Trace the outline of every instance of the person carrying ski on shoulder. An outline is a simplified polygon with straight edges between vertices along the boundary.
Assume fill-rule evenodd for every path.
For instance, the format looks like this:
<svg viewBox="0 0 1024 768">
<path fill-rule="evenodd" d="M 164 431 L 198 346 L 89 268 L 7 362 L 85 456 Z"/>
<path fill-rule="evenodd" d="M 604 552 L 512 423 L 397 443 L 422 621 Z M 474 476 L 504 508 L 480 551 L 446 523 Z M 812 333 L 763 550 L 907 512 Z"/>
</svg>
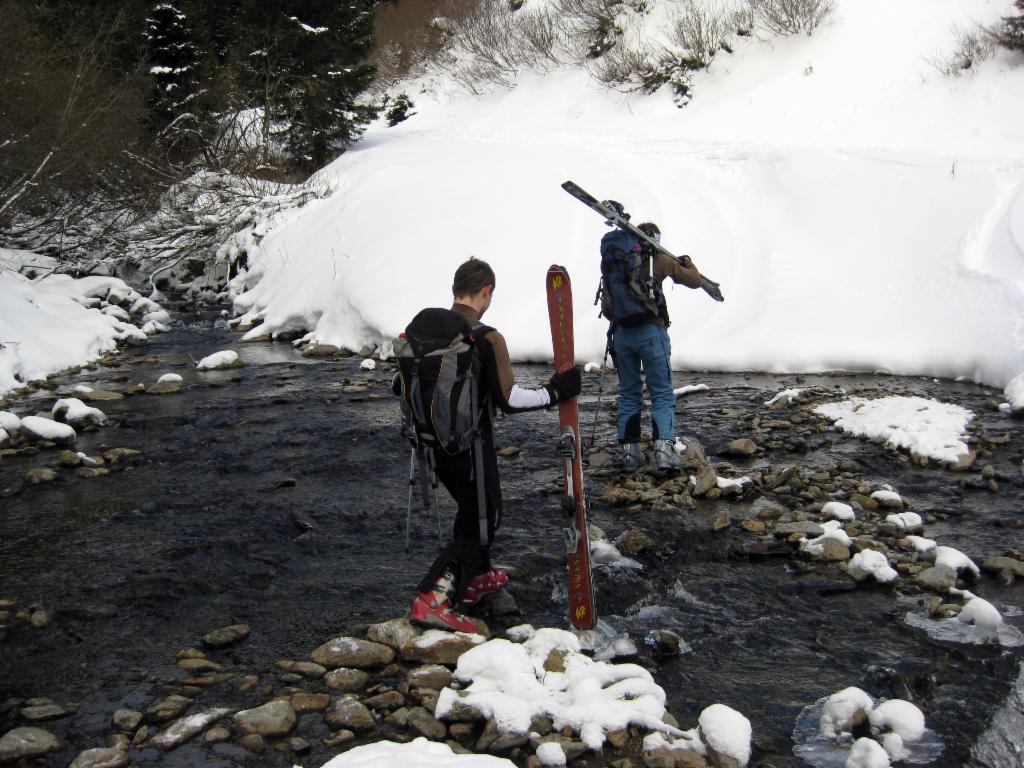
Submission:
<svg viewBox="0 0 1024 768">
<path fill-rule="evenodd" d="M 690 288 L 701 288 L 701 275 L 688 256 L 674 258 L 645 244 L 627 231 L 617 229 L 605 234 L 601 241 L 602 269 L 602 312 L 611 322 L 610 339 L 619 381 L 619 393 L 617 425 L 623 468 L 632 473 L 648 462 L 640 444 L 644 376 L 651 401 L 651 418 L 655 466 L 659 472 L 672 475 L 682 470 L 674 450 L 675 436 L 675 402 L 671 374 L 671 348 L 668 330 L 670 323 L 662 283 L 666 278 Z M 660 228 L 651 221 L 638 225 L 638 229 L 660 242 Z"/>
<path fill-rule="evenodd" d="M 477 632 L 475 623 L 459 611 L 507 585 L 508 574 L 492 567 L 490 556 L 494 535 L 501 523 L 502 500 L 493 429 L 495 408 L 509 414 L 540 409 L 579 395 L 581 379 L 578 367 L 552 376 L 546 386 L 525 389 L 516 382 L 505 339 L 498 331 L 479 322 L 492 301 L 496 280 L 491 266 L 473 257 L 456 269 L 452 289 L 454 302 L 451 309 L 424 309 L 414 318 L 395 347 L 400 369 L 393 388 L 401 397 L 406 429 L 420 462 L 421 475 L 432 471 L 457 503 L 452 542 L 441 551 L 416 588 L 409 619 L 418 624 L 456 631 Z"/>
</svg>

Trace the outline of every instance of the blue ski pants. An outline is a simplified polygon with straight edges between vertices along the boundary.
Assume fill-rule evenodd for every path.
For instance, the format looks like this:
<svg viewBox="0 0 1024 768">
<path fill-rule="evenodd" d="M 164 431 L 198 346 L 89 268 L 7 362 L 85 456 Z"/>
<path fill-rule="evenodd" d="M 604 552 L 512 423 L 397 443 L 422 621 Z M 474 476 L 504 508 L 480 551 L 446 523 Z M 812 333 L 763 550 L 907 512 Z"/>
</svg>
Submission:
<svg viewBox="0 0 1024 768">
<path fill-rule="evenodd" d="M 643 406 L 643 371 L 651 401 L 651 415 L 653 439 L 675 440 L 674 398 L 670 362 L 670 342 L 667 329 L 658 325 L 646 324 L 632 327 L 616 327 L 614 334 L 614 345 L 617 357 L 617 370 L 619 379 L 618 436 L 620 442 L 639 442 L 641 414 Z"/>
</svg>

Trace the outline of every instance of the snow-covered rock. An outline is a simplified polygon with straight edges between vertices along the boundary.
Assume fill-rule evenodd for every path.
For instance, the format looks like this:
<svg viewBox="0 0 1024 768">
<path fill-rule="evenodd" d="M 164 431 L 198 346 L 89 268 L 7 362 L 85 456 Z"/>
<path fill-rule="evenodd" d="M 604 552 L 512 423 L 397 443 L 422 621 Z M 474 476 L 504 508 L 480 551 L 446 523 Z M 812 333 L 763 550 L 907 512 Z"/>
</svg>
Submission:
<svg viewBox="0 0 1024 768">
<path fill-rule="evenodd" d="M 999 611 L 990 602 L 973 595 L 964 606 L 956 618 L 959 622 L 973 625 L 978 639 L 983 642 L 999 642 L 999 630 L 1004 621 Z"/>
<path fill-rule="evenodd" d="M 367 358 L 362 361 L 360 365 L 360 369 L 366 371 L 372 371 L 376 369 L 377 365 L 373 359 Z"/>
<path fill-rule="evenodd" d="M 829 739 L 838 739 L 841 735 L 851 733 L 856 720 L 864 720 L 874 705 L 873 698 L 861 689 L 856 687 L 849 687 L 829 696 L 824 703 L 820 721 L 819 731 L 822 736 Z"/>
<path fill-rule="evenodd" d="M 64 424 L 45 418 L 37 416 L 27 416 L 21 419 L 22 431 L 27 436 L 40 440 L 47 440 L 59 443 L 66 444 L 73 442 L 77 436 L 75 431 L 70 425 Z"/>
<path fill-rule="evenodd" d="M 446 744 L 430 741 L 422 736 L 407 743 L 399 743 L 388 741 L 379 741 L 352 748 L 332 758 L 321 768 L 515 768 L 515 764 L 506 759 L 484 754 L 457 754 Z"/>
<path fill-rule="evenodd" d="M 201 359 L 196 365 L 196 369 L 202 371 L 240 367 L 242 364 L 237 353 L 231 350 L 227 350 L 215 353 Z"/>
<path fill-rule="evenodd" d="M 9 433 L 13 433 L 18 432 L 21 428 L 21 419 L 13 413 L 6 411 L 0 411 L 0 428 L 4 429 Z"/>
<path fill-rule="evenodd" d="M 878 704 L 868 714 L 872 733 L 880 737 L 882 745 L 892 760 L 905 760 L 909 755 L 908 746 L 921 740 L 925 732 L 925 718 L 923 712 L 913 703 L 898 699 L 891 699 Z"/>
<path fill-rule="evenodd" d="M 157 383 L 163 384 L 164 383 L 179 383 L 183 382 L 183 378 L 181 375 L 174 373 L 167 373 L 159 376 Z"/>
<path fill-rule="evenodd" d="M 829 501 L 822 506 L 821 513 L 825 516 L 841 521 L 851 521 L 856 519 L 856 515 L 852 506 L 839 501 Z"/>
<path fill-rule="evenodd" d="M 52 409 L 52 414 L 55 420 L 80 427 L 89 424 L 100 426 L 106 425 L 108 418 L 100 409 L 87 405 L 77 398 L 64 398 L 56 401 Z"/>
<path fill-rule="evenodd" d="M 980 569 L 967 555 L 954 548 L 946 546 L 937 546 L 935 550 L 935 564 L 947 566 L 959 574 L 966 571 L 976 578 L 980 573 Z"/>
<path fill-rule="evenodd" d="M 750 759 L 751 749 L 752 728 L 749 720 L 742 714 L 724 704 L 716 703 L 704 709 L 698 719 L 700 733 L 705 744 L 710 751 L 730 758 L 740 766 L 746 766 Z"/>
<path fill-rule="evenodd" d="M 873 577 L 878 583 L 889 583 L 897 579 L 898 574 L 889 564 L 888 560 L 883 553 L 866 549 L 854 554 L 848 564 L 848 573 L 859 582 L 869 577 Z"/>
<path fill-rule="evenodd" d="M 889 768 L 891 764 L 889 757 L 885 749 L 875 740 L 865 737 L 861 737 L 854 742 L 843 768 Z"/>
<path fill-rule="evenodd" d="M 920 515 L 914 512 L 903 512 L 886 515 L 885 521 L 894 525 L 901 530 L 912 532 L 920 532 L 923 528 L 923 521 Z"/>
</svg>

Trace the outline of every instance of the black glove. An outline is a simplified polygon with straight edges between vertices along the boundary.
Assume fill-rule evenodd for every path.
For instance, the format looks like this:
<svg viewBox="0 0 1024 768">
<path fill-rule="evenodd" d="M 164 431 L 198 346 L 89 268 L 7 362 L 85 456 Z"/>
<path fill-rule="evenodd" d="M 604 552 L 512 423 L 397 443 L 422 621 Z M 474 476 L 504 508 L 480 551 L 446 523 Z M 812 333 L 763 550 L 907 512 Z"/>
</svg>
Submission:
<svg viewBox="0 0 1024 768">
<path fill-rule="evenodd" d="M 551 404 L 575 397 L 581 392 L 581 371 L 579 367 L 575 367 L 553 375 L 545 387 L 549 393 Z"/>
</svg>

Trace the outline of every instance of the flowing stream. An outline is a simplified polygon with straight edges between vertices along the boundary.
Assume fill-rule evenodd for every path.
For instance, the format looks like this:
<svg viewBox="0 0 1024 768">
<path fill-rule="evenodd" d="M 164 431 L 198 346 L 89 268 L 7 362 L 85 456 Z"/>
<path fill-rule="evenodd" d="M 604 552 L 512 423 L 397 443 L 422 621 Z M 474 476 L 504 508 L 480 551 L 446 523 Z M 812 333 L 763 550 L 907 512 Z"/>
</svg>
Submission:
<svg viewBox="0 0 1024 768">
<path fill-rule="evenodd" d="M 30 467 L 59 467 L 59 449 L 0 460 L 0 596 L 19 608 L 42 607 L 49 619 L 41 628 L 11 617 L 0 640 L 0 703 L 46 696 L 70 712 L 44 724 L 65 742 L 48 764 L 65 766 L 82 749 L 104 745 L 115 709 L 144 707 L 171 688 L 177 651 L 196 646 L 204 632 L 231 623 L 249 624 L 253 635 L 227 655 L 235 671 L 273 678 L 277 659 L 300 658 L 329 638 L 406 613 L 415 584 L 437 551 L 435 521 L 416 514 L 411 552 L 403 551 L 408 462 L 397 428 L 397 406 L 388 389 L 392 365 L 362 372 L 359 359 L 304 359 L 285 343 L 244 344 L 212 313 L 191 316 L 144 347 L 127 348 L 113 364 L 55 380 L 61 393 L 78 383 L 120 391 L 170 372 L 185 376 L 182 394 L 140 395 L 98 404 L 112 424 L 79 436 L 78 449 L 93 456 L 112 446 L 138 449 L 143 458 L 100 478 L 83 479 L 62 468 L 55 482 L 34 486 L 23 480 Z M 683 637 L 685 653 L 662 661 L 641 653 L 683 728 L 692 728 L 703 707 L 723 701 L 753 721 L 756 766 L 802 766 L 790 736 L 803 707 L 847 686 L 858 685 L 876 697 L 910 699 L 920 706 L 944 747 L 931 766 L 1022 766 L 1021 649 L 944 642 L 905 621 L 907 612 L 926 615 L 927 592 L 855 584 L 838 568 L 747 546 L 753 538 L 737 524 L 755 516 L 762 493 L 697 501 L 695 508 L 668 511 L 610 506 L 600 496 L 622 476 L 595 466 L 589 477 L 593 522 L 613 537 L 639 529 L 654 543 L 635 557 L 644 569 L 596 569 L 600 615 L 640 645 L 651 629 L 670 629 Z M 675 386 L 704 382 L 710 388 L 677 401 L 681 431 L 698 436 L 720 473 L 732 476 L 797 467 L 805 476 L 845 459 L 857 461 L 868 484 L 889 483 L 932 521 L 925 534 L 977 559 L 1024 547 L 1023 424 L 997 411 L 999 393 L 973 384 L 882 376 L 789 376 L 676 372 Z M 976 413 L 975 430 L 996 439 L 970 474 L 919 466 L 896 452 L 834 431 L 776 436 L 778 445 L 748 458 L 719 458 L 714 451 L 734 438 L 753 437 L 748 424 L 775 392 L 791 387 L 923 395 L 961 404 Z M 501 462 L 506 510 L 495 559 L 514 567 L 511 590 L 521 614 L 491 621 L 494 630 L 520 623 L 565 627 L 564 567 L 557 499 L 560 481 L 554 413 L 536 412 L 499 420 L 500 445 L 522 449 Z M 227 746 L 207 752 L 196 742 L 169 754 L 134 748 L 131 764 L 318 766 L 332 755 L 309 725 L 311 752 L 300 757 L 270 750 L 257 757 Z M 1024 626 L 1024 587 L 983 574 L 973 587 L 1018 627 Z M 229 347 L 239 351 L 245 368 L 198 374 L 191 360 Z M 588 374 L 580 401 L 583 433 L 592 429 L 600 377 Z M 42 390 L 10 404 L 20 414 L 50 409 L 55 393 Z M 611 446 L 615 434 L 610 412 L 598 417 L 596 446 Z M 523 365 L 516 374 L 526 385 L 539 385 L 549 374 L 547 367 Z M 0 735 L 21 722 L 13 705 L 0 707 Z M 997 491 L 981 480 L 982 465 L 994 466 Z M 604 380 L 604 401 L 614 400 L 614 374 Z M 725 511 L 733 525 L 715 532 L 713 523 Z M 453 506 L 444 496 L 442 516 L 447 530 Z"/>
</svg>

